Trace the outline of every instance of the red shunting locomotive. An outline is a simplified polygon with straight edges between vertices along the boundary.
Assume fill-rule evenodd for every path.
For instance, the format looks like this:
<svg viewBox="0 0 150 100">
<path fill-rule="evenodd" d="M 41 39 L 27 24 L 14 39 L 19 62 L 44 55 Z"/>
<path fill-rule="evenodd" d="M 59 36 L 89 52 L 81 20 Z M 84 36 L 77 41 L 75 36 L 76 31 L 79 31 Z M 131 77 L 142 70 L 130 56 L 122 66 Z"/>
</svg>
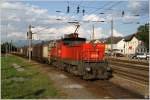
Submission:
<svg viewBox="0 0 150 100">
<path fill-rule="evenodd" d="M 63 38 L 59 40 L 57 40 L 55 46 L 51 48 L 50 52 L 49 53 L 49 60 L 52 65 L 56 66 L 61 69 L 69 72 L 79 76 L 83 78 L 84 79 L 109 79 L 107 78 L 111 77 L 111 70 L 106 60 L 105 59 L 105 44 L 101 43 L 95 43 L 97 44 L 90 43 L 86 43 L 86 39 L 84 38 L 80 38 L 77 33 L 73 33 L 68 35 L 67 35 Z"/>
</svg>

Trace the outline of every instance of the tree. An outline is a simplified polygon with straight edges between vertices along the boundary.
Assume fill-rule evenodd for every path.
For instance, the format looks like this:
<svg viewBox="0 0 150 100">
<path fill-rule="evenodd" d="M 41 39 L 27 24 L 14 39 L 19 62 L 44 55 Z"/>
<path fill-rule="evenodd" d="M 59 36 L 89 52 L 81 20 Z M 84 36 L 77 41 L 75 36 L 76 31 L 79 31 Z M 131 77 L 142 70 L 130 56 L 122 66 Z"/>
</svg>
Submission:
<svg viewBox="0 0 150 100">
<path fill-rule="evenodd" d="M 147 24 L 139 26 L 137 32 L 137 38 L 142 41 L 143 41 L 145 46 L 146 46 L 147 49 L 149 49 L 149 24 L 147 22 Z"/>
<path fill-rule="evenodd" d="M 1 45 L 1 53 L 5 53 L 9 51 L 10 49 L 11 46 L 12 51 L 17 51 L 17 47 L 11 44 L 11 43 L 6 42 L 2 44 Z"/>
</svg>

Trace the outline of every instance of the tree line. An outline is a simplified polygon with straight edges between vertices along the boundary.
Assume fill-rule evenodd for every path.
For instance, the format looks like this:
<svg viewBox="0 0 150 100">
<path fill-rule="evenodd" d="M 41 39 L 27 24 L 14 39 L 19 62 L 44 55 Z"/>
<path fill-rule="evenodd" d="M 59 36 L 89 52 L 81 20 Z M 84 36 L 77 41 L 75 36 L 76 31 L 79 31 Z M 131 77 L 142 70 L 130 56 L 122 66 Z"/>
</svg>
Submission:
<svg viewBox="0 0 150 100">
<path fill-rule="evenodd" d="M 11 43 L 7 42 L 3 43 L 1 45 L 1 53 L 12 52 L 17 51 L 17 47 Z"/>
<path fill-rule="evenodd" d="M 149 51 L 149 23 L 144 24 L 146 25 L 142 25 L 138 27 L 137 32 L 137 38 L 142 41 L 143 41 L 145 46 Z"/>
</svg>

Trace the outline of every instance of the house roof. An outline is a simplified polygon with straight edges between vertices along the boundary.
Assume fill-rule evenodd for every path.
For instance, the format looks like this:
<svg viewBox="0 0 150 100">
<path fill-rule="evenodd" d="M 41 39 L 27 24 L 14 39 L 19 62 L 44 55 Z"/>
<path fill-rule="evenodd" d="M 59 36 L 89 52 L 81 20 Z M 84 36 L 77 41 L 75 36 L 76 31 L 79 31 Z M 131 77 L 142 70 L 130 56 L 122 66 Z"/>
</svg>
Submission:
<svg viewBox="0 0 150 100">
<path fill-rule="evenodd" d="M 91 40 L 90 43 L 101 42 L 101 41 L 97 39 L 95 40 Z"/>
<path fill-rule="evenodd" d="M 124 38 L 122 37 L 113 37 L 113 39 L 112 44 L 116 44 L 121 40 Z M 107 38 L 105 43 L 109 44 L 110 42 L 111 44 L 111 37 L 110 37 L 108 38 Z"/>
<path fill-rule="evenodd" d="M 125 42 L 132 40 L 133 37 L 137 35 L 134 34 L 129 35 L 124 37 L 124 41 L 127 41 Z"/>
</svg>

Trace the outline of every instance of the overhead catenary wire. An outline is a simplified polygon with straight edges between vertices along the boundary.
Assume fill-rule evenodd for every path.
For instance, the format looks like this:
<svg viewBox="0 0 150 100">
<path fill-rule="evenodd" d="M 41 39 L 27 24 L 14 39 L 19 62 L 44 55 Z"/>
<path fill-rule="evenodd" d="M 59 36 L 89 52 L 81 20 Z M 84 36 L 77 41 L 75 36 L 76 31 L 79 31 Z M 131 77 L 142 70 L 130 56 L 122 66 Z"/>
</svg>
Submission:
<svg viewBox="0 0 150 100">
<path fill-rule="evenodd" d="M 89 13 L 90 14 L 96 13 L 95 12 L 100 10 L 104 8 L 110 4 L 111 2 L 107 3 L 106 3 L 101 7 Z"/>
<path fill-rule="evenodd" d="M 92 13 L 94 13 L 95 12 L 108 6 L 113 3 L 111 2 L 107 3 L 106 3 L 101 7 L 91 12 Z M 78 16 L 78 14 L 74 15 L 73 13 L 72 16 L 70 18 Z"/>
<path fill-rule="evenodd" d="M 122 2 L 123 1 L 118 1 L 120 2 L 116 2 L 105 10 L 101 9 L 104 11 L 103 12 L 108 10 L 109 9 L 110 9 L 115 6 Z M 88 19 L 90 20 L 94 19 L 94 17 L 90 18 L 92 19 Z M 96 21 L 96 23 L 95 24 L 99 22 L 100 21 Z M 98 16 L 100 14 L 99 12 Z M 100 8 L 99 10 L 101 10 Z"/>
<path fill-rule="evenodd" d="M 101 9 L 100 8 L 95 10 L 95 12 L 92 12 L 95 13 L 97 11 L 101 10 L 106 11 L 109 10 L 120 3 L 122 2 L 120 0 L 119 2 L 115 2 L 113 5 L 111 2 L 111 6 L 109 1 L 109 8 L 108 5 L 107 5 L 107 10 L 106 8 L 106 6 L 107 2 L 104 6 L 103 4 L 104 7 L 105 6 L 104 9 L 105 8 L 104 10 L 101 6 Z M 42 31 L 46 29 L 41 29 L 43 30 L 39 30 Z M 98 23 L 97 21 L 96 23 Z M 98 15 L 99 15 L 99 14 L 98 13 Z"/>
<path fill-rule="evenodd" d="M 107 7 L 109 5 L 110 6 L 110 4 L 112 4 L 112 3 L 109 2 L 109 3 L 106 3 L 101 7 L 101 9 L 105 8 L 106 6 L 105 5 L 107 4 Z M 100 10 L 100 8 L 97 9 L 95 11 Z M 117 4 L 115 3 L 115 4 Z M 114 4 L 113 4 L 114 5 Z M 112 7 L 112 6 L 111 7 Z M 77 16 L 77 15 L 76 16 Z M 72 17 L 72 16 L 71 16 Z"/>
<path fill-rule="evenodd" d="M 99 8 L 96 8 L 98 9 L 91 11 L 93 12 L 88 13 L 88 15 L 92 14 L 102 9 L 104 9 L 108 6 L 112 4 L 112 0 L 111 2 L 107 2 L 104 4 Z"/>
<path fill-rule="evenodd" d="M 110 1 L 109 3 L 105 3 L 103 6 L 91 12 L 91 13 L 94 12 L 93 13 L 99 10 L 101 10 L 101 9 L 106 7 L 107 4 L 107 6 L 110 5 Z M 40 30 L 35 32 L 35 33 L 48 29 L 50 27 L 46 27 L 46 28 Z M 118 5 L 118 2 L 112 5 L 108 8 L 106 9 L 109 9 L 116 5 L 117 3 Z M 81 6 L 81 1 L 80 4 Z M 68 1 L 67 3 L 69 3 Z M 120 2 L 119 1 L 119 3 L 120 3 Z"/>
</svg>

